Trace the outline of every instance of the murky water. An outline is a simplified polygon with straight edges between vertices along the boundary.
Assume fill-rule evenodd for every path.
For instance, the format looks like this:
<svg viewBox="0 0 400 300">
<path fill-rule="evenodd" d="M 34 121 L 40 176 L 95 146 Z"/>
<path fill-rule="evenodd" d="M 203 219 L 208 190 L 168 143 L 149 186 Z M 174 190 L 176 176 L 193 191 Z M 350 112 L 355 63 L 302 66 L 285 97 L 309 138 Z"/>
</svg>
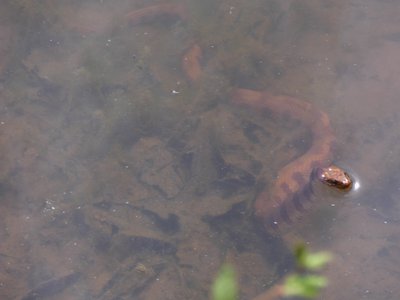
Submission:
<svg viewBox="0 0 400 300">
<path fill-rule="evenodd" d="M 213 276 L 224 262 L 233 262 L 238 273 L 242 299 L 252 299 L 279 281 L 283 274 L 292 268 L 290 249 L 297 240 L 305 241 L 312 250 L 326 249 L 336 257 L 325 273 L 331 282 L 320 299 L 398 299 L 400 295 L 399 281 L 400 255 L 400 182 L 397 175 L 400 164 L 400 105 L 398 97 L 400 90 L 400 4 L 389 0 L 315 1 L 311 0 L 203 1 L 189 0 L 171 4 L 185 6 L 185 13 L 166 13 L 131 21 L 137 10 L 156 3 L 128 0 L 37 2 L 4 0 L 0 5 L 0 150 L 1 234 L 0 253 L 0 299 L 208 299 Z M 292 96 L 314 104 L 329 115 L 336 140 L 334 162 L 348 170 L 357 181 L 358 188 L 347 194 L 337 194 L 315 186 L 304 212 L 297 212 L 293 222 L 275 233 L 268 232 L 253 216 L 253 202 L 263 189 L 270 190 L 280 169 L 303 154 L 313 142 L 309 128 L 288 116 L 235 105 L 231 96 L 238 87 Z M 201 48 L 201 76 L 191 81 L 182 69 L 182 57 L 195 44 Z"/>
</svg>

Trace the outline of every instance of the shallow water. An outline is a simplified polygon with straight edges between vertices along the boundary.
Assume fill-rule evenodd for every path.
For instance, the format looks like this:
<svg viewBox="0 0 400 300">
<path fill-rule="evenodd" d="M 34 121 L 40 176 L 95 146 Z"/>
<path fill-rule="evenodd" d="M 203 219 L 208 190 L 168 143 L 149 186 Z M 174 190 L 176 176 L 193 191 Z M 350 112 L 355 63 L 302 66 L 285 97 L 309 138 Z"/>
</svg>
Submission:
<svg viewBox="0 0 400 300">
<path fill-rule="evenodd" d="M 207 299 L 213 277 L 224 262 L 233 262 L 238 273 L 242 299 L 251 299 L 270 287 L 292 268 L 290 249 L 297 240 L 305 241 L 312 250 L 330 250 L 336 258 L 324 273 L 331 282 L 320 299 L 398 299 L 400 295 L 399 281 L 400 183 L 397 175 L 400 164 L 399 72 L 400 60 L 399 4 L 394 1 L 264 1 L 184 1 L 188 18 L 151 18 L 134 25 L 129 23 L 126 16 L 131 12 L 149 5 L 148 1 L 117 0 L 111 1 L 88 1 L 57 4 L 47 0 L 35 5 L 28 1 L 3 1 L 0 5 L 0 84 L 0 190 L 2 198 L 0 213 L 0 299 Z M 334 162 L 348 170 L 357 181 L 358 188 L 347 194 L 336 193 L 315 185 L 305 211 L 292 216 L 295 221 L 271 236 L 254 217 L 252 204 L 262 189 L 271 189 L 278 170 L 306 152 L 312 142 L 308 128 L 292 118 L 233 105 L 230 95 L 238 87 L 294 96 L 314 104 L 329 115 L 336 139 Z M 182 55 L 194 44 L 199 44 L 203 52 L 201 78 L 191 82 L 181 69 Z"/>
</svg>

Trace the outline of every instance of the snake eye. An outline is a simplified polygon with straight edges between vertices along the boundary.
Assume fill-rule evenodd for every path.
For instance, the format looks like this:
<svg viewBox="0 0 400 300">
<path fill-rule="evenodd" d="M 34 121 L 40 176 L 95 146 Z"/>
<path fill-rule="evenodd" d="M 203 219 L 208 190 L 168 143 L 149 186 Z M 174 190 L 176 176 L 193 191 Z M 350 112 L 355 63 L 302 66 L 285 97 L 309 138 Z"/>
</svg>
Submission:
<svg viewBox="0 0 400 300">
<path fill-rule="evenodd" d="M 316 171 L 316 175 L 319 181 L 323 182 L 322 183 L 340 190 L 346 191 L 351 189 L 353 185 L 353 181 L 349 174 L 342 169 L 336 166 L 333 165 L 325 168 L 318 168 Z"/>
</svg>

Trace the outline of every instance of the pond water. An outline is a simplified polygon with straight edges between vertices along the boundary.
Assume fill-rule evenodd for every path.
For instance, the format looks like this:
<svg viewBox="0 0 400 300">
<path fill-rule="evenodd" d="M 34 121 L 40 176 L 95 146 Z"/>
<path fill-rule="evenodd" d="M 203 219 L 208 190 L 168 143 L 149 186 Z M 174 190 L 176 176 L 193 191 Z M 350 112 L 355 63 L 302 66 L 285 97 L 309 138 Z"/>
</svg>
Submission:
<svg viewBox="0 0 400 300">
<path fill-rule="evenodd" d="M 322 292 L 321 299 L 399 299 L 400 239 L 400 116 L 400 2 L 388 0 L 345 0 L 163 1 L 126 0 L 44 1 L 5 0 L 0 3 L 0 191 L 1 195 L 0 224 L 0 299 L 207 299 L 214 276 L 225 261 L 234 265 L 239 279 L 241 299 L 252 299 L 272 287 L 294 268 L 290 249 L 301 240 L 312 250 L 329 250 L 335 259 L 323 273 L 331 284 Z M 313 134 L 321 120 L 293 117 L 290 112 L 281 114 L 269 109 L 261 109 L 246 99 L 248 105 L 238 105 L 235 99 L 239 89 L 291 96 L 327 114 L 335 141 L 330 160 L 350 173 L 356 183 L 352 191 L 340 194 L 312 182 L 301 196 L 303 209 L 292 210 L 277 230 L 269 228 L 255 216 L 253 203 L 262 195 L 271 195 L 281 170 L 290 163 L 300 161 L 311 147 L 327 137 Z"/>
</svg>

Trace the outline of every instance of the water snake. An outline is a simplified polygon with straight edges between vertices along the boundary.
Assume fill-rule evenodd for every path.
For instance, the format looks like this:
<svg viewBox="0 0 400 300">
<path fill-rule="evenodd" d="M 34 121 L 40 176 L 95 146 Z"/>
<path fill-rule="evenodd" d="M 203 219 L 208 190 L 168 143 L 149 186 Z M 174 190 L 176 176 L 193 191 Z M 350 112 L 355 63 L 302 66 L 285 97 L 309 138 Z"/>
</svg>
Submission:
<svg viewBox="0 0 400 300">
<path fill-rule="evenodd" d="M 326 182 L 333 182 L 333 178 L 326 173 L 326 168 L 331 166 L 334 137 L 329 118 L 327 114 L 308 102 L 294 97 L 278 95 L 274 95 L 267 92 L 261 92 L 243 89 L 235 89 L 232 99 L 235 104 L 249 106 L 258 110 L 268 109 L 274 113 L 281 115 L 287 115 L 292 118 L 300 121 L 309 128 L 312 134 L 312 143 L 309 149 L 301 156 L 283 167 L 278 173 L 272 189 L 264 189 L 257 197 L 254 205 L 255 215 L 263 221 L 267 227 L 277 227 L 282 219 L 291 224 L 291 212 L 297 210 L 301 210 L 302 204 L 299 197 L 303 190 L 307 189 L 313 173 L 321 174 L 320 178 L 323 179 L 322 174 L 327 175 Z M 347 185 L 343 181 L 342 185 Z"/>
</svg>

